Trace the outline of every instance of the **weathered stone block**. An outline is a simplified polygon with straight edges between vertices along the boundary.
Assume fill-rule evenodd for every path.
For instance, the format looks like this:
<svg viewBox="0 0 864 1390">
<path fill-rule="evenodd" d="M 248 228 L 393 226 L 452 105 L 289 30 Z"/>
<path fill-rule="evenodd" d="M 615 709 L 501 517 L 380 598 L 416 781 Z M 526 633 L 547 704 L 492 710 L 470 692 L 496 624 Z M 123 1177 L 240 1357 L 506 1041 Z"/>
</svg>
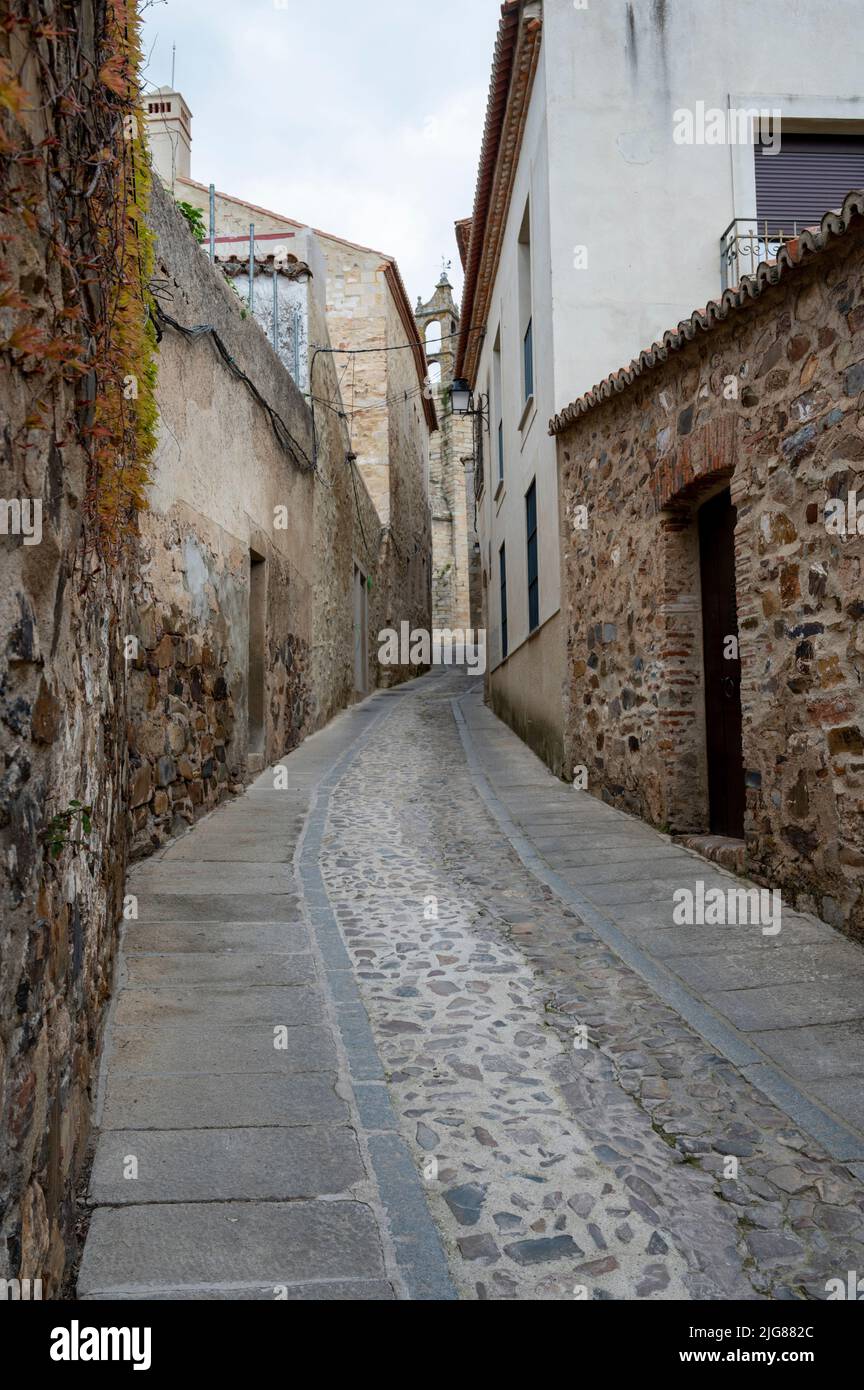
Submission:
<svg viewBox="0 0 864 1390">
<path fill-rule="evenodd" d="M 129 795 L 129 805 L 134 808 L 141 806 L 149 800 L 152 794 L 153 782 L 152 771 L 150 762 L 146 762 L 132 772 Z"/>
<path fill-rule="evenodd" d="M 168 756 L 163 756 L 158 760 L 157 767 L 157 784 L 161 787 L 167 786 L 173 782 L 177 776 L 177 769 L 174 760 Z"/>
</svg>

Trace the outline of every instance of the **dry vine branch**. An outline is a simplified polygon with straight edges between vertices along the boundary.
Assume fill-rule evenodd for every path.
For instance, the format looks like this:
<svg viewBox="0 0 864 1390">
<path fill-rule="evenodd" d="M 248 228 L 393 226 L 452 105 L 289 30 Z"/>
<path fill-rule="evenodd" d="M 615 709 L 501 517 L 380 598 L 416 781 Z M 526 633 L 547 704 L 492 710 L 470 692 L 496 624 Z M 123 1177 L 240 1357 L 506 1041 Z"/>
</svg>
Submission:
<svg viewBox="0 0 864 1390">
<path fill-rule="evenodd" d="M 13 443 L 26 453 L 33 443 L 28 433 L 53 428 L 52 398 L 71 383 L 78 401 L 78 435 L 88 457 L 82 574 L 90 574 L 93 560 L 116 561 L 137 529 L 137 514 L 144 506 L 149 462 L 155 443 L 155 357 L 147 287 L 152 264 L 151 238 L 144 221 L 149 185 L 140 95 L 138 21 L 133 0 L 93 0 L 92 11 L 98 44 L 95 64 L 84 55 L 76 26 L 83 6 L 60 0 L 19 0 L 4 14 L 0 29 L 0 349 L 28 386 L 32 405 Z M 42 236 L 46 257 L 45 284 L 33 287 L 16 277 L 16 225 Z"/>
</svg>

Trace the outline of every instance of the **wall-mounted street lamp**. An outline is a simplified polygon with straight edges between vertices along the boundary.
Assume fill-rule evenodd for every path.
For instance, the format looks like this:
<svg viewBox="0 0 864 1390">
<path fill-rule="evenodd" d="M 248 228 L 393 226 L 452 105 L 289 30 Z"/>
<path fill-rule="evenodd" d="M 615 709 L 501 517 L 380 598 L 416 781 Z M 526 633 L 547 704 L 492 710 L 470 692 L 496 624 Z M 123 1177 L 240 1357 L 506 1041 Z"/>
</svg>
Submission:
<svg viewBox="0 0 864 1390">
<path fill-rule="evenodd" d="M 471 389 L 468 382 L 463 378 L 453 380 L 450 390 L 451 409 L 453 413 L 462 416 L 473 413 L 473 401 Z"/>
<path fill-rule="evenodd" d="M 467 381 L 461 377 L 453 380 L 450 389 L 450 396 L 451 408 L 454 415 L 465 416 L 479 416 L 481 423 L 488 415 L 488 397 L 482 394 L 475 398 Z"/>
<path fill-rule="evenodd" d="M 489 425 L 489 395 L 480 394 L 475 398 L 467 381 L 463 378 L 455 378 L 450 388 L 450 400 L 452 413 L 461 417 L 473 417 L 473 452 L 469 457 L 473 464 L 475 503 L 483 488 L 484 422 L 488 431 Z"/>
</svg>

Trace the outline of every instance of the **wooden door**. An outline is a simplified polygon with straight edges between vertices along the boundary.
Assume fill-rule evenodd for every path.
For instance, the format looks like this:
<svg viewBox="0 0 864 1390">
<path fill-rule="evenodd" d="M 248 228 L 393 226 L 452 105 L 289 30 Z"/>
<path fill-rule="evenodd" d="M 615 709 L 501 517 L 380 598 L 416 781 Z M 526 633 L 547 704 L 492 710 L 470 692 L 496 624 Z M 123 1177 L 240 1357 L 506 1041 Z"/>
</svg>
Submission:
<svg viewBox="0 0 864 1390">
<path fill-rule="evenodd" d="M 711 833 L 743 839 L 745 799 L 742 740 L 741 667 L 739 655 L 734 546 L 736 511 L 728 489 L 703 505 L 698 513 L 700 552 L 705 682 L 706 732 Z"/>
</svg>

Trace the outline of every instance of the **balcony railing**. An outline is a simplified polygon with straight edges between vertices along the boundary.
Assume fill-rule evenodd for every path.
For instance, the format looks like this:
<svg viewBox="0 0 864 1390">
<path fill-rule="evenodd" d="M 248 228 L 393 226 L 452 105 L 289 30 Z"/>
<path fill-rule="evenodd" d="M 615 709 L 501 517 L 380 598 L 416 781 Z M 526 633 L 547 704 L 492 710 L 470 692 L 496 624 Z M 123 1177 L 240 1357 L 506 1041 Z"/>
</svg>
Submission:
<svg viewBox="0 0 864 1390">
<path fill-rule="evenodd" d="M 721 236 L 721 289 L 734 288 L 744 276 L 752 275 L 761 262 L 774 260 L 782 244 L 795 239 L 802 229 L 794 221 L 789 231 L 773 227 L 766 222 L 760 224 L 754 219 L 738 218 L 732 221 Z"/>
</svg>

